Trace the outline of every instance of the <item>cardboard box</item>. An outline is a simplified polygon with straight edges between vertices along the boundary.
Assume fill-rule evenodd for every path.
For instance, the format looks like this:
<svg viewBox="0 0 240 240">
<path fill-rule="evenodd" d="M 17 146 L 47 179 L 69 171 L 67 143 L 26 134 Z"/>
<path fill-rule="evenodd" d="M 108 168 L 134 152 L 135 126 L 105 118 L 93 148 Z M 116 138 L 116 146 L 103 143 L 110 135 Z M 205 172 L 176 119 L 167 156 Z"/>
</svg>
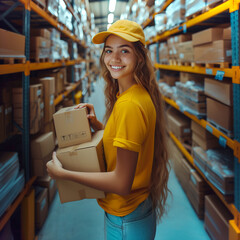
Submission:
<svg viewBox="0 0 240 240">
<path fill-rule="evenodd" d="M 51 41 L 48 39 L 41 37 L 42 36 L 39 36 L 35 37 L 31 37 L 30 42 L 30 50 L 36 51 L 35 50 L 35 49 L 40 48 L 50 48 L 51 44 Z"/>
<path fill-rule="evenodd" d="M 44 157 L 40 159 L 41 158 L 35 159 L 31 159 L 31 164 L 32 176 L 46 176 L 47 174 L 46 166 L 47 162 L 49 162 L 52 158 L 52 152 L 49 153 L 49 154 Z"/>
<path fill-rule="evenodd" d="M 43 77 L 45 78 L 41 78 L 38 80 L 42 83 L 44 91 L 44 97 L 49 96 L 53 94 L 55 94 L 55 78 L 53 77 Z"/>
<path fill-rule="evenodd" d="M 5 123 L 4 127 L 5 133 L 5 137 L 7 138 L 12 134 L 13 130 L 13 114 L 12 105 L 8 104 L 7 103 L 4 107 L 4 123 Z"/>
<path fill-rule="evenodd" d="M 0 37 L 1 35 L 0 42 L 0 57 L 25 57 L 25 36 L 19 34 L 4 30 L 5 29 L 0 29 Z"/>
<path fill-rule="evenodd" d="M 233 219 L 232 215 L 229 211 L 218 198 L 216 195 L 207 195 L 209 196 L 205 196 L 205 207 L 204 222 L 204 226 L 207 232 L 208 232 L 212 239 L 217 240 L 224 240 L 228 239 L 229 227 L 229 220 Z"/>
<path fill-rule="evenodd" d="M 35 201 L 35 223 L 37 230 L 40 230 L 43 225 L 48 214 L 48 192 L 47 188 L 43 188 L 41 192 L 37 194 Z"/>
<path fill-rule="evenodd" d="M 167 112 L 168 126 L 170 131 L 172 131 L 175 136 L 179 138 L 189 136 L 191 135 L 191 130 L 190 126 L 191 124 L 191 120 L 177 110 L 173 108 L 169 108 L 169 109 Z"/>
<path fill-rule="evenodd" d="M 204 81 L 204 90 L 205 94 L 225 104 L 229 106 L 232 106 L 233 104 L 233 84 L 230 82 L 224 82 L 208 78 L 205 78 Z"/>
<path fill-rule="evenodd" d="M 75 145 L 86 142 L 91 141 L 91 132 L 89 122 L 87 116 L 87 110 L 86 108 L 78 109 L 73 109 L 76 107 L 74 106 L 70 107 L 64 108 L 61 109 L 53 115 L 54 123 L 59 147 L 61 148 L 69 146 Z"/>
<path fill-rule="evenodd" d="M 194 121 L 192 119 L 191 124 L 191 130 L 200 136 L 202 136 L 200 137 L 204 140 L 212 139 L 213 138 L 217 138 L 208 131 L 200 125 Z"/>
<path fill-rule="evenodd" d="M 42 100 L 43 98 L 43 85 L 41 84 L 34 84 L 29 86 L 30 93 L 29 94 L 29 101 L 31 102 L 29 103 L 38 101 L 39 99 Z M 13 100 L 12 98 L 14 108 L 20 108 L 22 107 L 23 99 L 23 89 L 21 88 L 13 88 L 12 90 L 12 94 Z"/>
<path fill-rule="evenodd" d="M 53 200 L 56 193 L 57 188 L 56 183 L 57 182 L 53 179 L 51 179 L 51 177 L 47 175 L 47 176 L 38 177 L 36 180 L 36 185 L 47 188 L 48 190 L 48 201 L 49 207 L 50 205 Z"/>
<path fill-rule="evenodd" d="M 10 87 L 1 87 L 0 92 L 0 104 L 11 104 L 12 102 L 12 91 Z"/>
<path fill-rule="evenodd" d="M 232 58 L 231 41 L 229 40 L 217 40 L 219 41 L 214 41 L 214 42 L 194 47 L 194 61 L 197 63 L 219 63 L 226 62 L 230 63 L 232 62 Z"/>
<path fill-rule="evenodd" d="M 52 153 L 55 147 L 55 144 L 53 132 L 49 132 L 44 134 L 43 134 L 36 138 L 31 141 L 31 157 L 34 159 L 41 159 L 48 155 L 50 153 Z"/>
<path fill-rule="evenodd" d="M 184 42 L 178 43 L 177 48 L 177 53 L 178 55 L 177 60 L 181 62 L 185 62 L 190 63 L 188 62 L 192 63 L 194 61 L 194 57 L 193 46 L 192 41 L 186 41 L 188 42 Z"/>
<path fill-rule="evenodd" d="M 222 126 L 223 130 L 226 130 L 232 132 L 233 130 L 233 111 L 232 107 L 230 107 L 219 102 L 210 98 L 207 98 L 207 120 L 214 124 L 214 123 L 218 125 L 221 129 Z"/>
<path fill-rule="evenodd" d="M 38 36 L 42 37 L 46 39 L 50 39 L 50 36 L 51 34 L 49 30 L 44 28 L 38 28 L 40 29 L 36 28 L 31 28 L 30 32 L 31 36 Z"/>
<path fill-rule="evenodd" d="M 192 140 L 194 144 L 192 145 L 196 146 L 200 146 L 203 150 L 207 151 L 205 150 L 217 148 L 219 147 L 218 138 L 214 137 L 215 138 L 206 139 L 202 138 L 201 135 L 198 134 L 194 132 L 192 132 Z"/>
<path fill-rule="evenodd" d="M 2 105 L 0 105 L 0 143 L 4 142 L 6 138 L 5 133 L 5 121 L 4 106 Z"/>
<path fill-rule="evenodd" d="M 51 95 L 45 95 L 44 100 L 44 124 L 50 122 L 53 118 L 53 114 L 55 113 L 54 96 L 53 94 Z"/>
<path fill-rule="evenodd" d="M 204 44 L 212 43 L 214 41 L 223 39 L 223 28 L 210 28 L 205 30 L 192 34 L 192 38 L 193 46 L 196 46 Z"/>
<path fill-rule="evenodd" d="M 229 28 L 225 28 L 223 31 L 223 39 L 226 39 L 231 40 L 231 27 L 227 27 Z"/>
<path fill-rule="evenodd" d="M 69 170 L 87 172 L 104 172 L 105 170 L 104 152 L 102 142 L 103 130 L 96 132 L 93 136 L 92 141 L 71 147 L 60 149 L 58 149 L 57 154 L 58 159 L 62 164 L 65 169 Z M 61 203 L 69 202 L 89 198 L 94 198 L 96 199 L 105 197 L 105 193 L 101 191 L 91 188 L 75 182 L 65 180 L 57 179 L 57 186 L 60 198 Z"/>
</svg>

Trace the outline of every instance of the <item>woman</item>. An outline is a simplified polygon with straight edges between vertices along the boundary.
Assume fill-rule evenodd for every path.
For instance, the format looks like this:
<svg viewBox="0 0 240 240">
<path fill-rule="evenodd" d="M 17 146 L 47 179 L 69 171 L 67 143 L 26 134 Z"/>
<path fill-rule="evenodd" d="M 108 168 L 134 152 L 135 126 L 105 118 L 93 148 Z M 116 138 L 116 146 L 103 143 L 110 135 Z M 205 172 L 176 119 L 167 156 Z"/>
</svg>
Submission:
<svg viewBox="0 0 240 240">
<path fill-rule="evenodd" d="M 145 46 L 145 37 L 141 26 L 130 20 L 118 20 L 107 31 L 98 33 L 93 39 L 93 43 L 98 44 L 104 43 L 104 48 L 100 60 L 103 77 L 106 82 L 105 92 L 106 100 L 106 126 L 97 120 L 92 104 L 81 104 L 76 108 L 87 107 L 89 111 L 88 117 L 91 125 L 94 130 L 104 129 L 103 142 L 107 168 L 107 172 L 96 173 L 74 172 L 63 169 L 54 152 L 52 161 L 47 164 L 49 175 L 53 178 L 60 178 L 74 181 L 106 192 L 106 198 L 97 200 L 105 212 L 105 239 L 111 240 L 115 239 L 148 240 L 155 239 L 156 221 L 160 219 L 165 212 L 165 206 L 168 190 L 167 183 L 169 174 L 165 135 L 164 111 L 160 94 L 148 52 Z"/>
</svg>

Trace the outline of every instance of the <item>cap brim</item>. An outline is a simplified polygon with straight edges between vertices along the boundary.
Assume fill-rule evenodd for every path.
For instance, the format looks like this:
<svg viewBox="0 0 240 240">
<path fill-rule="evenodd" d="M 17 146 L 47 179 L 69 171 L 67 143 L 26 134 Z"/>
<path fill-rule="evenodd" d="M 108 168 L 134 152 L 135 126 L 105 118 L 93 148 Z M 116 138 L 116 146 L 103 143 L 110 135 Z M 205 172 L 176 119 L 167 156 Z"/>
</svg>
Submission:
<svg viewBox="0 0 240 240">
<path fill-rule="evenodd" d="M 92 42 L 95 44 L 99 44 L 104 43 L 106 38 L 110 35 L 113 34 L 122 38 L 130 42 L 136 42 L 140 40 L 136 38 L 124 33 L 113 32 L 109 31 L 103 31 L 105 32 L 101 32 L 97 34 L 93 37 Z"/>
</svg>

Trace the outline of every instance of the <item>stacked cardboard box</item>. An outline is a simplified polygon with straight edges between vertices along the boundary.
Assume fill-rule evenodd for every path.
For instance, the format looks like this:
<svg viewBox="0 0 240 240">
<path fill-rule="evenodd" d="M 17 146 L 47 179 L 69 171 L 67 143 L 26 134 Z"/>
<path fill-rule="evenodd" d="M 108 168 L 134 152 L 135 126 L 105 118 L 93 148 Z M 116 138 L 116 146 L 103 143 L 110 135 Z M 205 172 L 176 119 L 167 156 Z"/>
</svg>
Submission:
<svg viewBox="0 0 240 240">
<path fill-rule="evenodd" d="M 224 30 L 223 28 L 209 28 L 209 29 L 196 33 L 192 35 L 194 50 L 194 61 L 197 63 L 220 63 L 224 62 L 231 63 L 231 34 L 229 37 L 229 31 L 228 29 Z"/>
<path fill-rule="evenodd" d="M 177 177 L 179 181 L 189 200 L 197 214 L 200 219 L 203 219 L 204 213 L 204 197 L 205 195 L 210 193 L 211 191 L 210 187 L 207 184 L 204 180 L 188 162 L 183 156 L 179 149 L 176 146 L 170 138 L 169 140 L 169 145 L 170 159 L 173 163 L 174 170 Z"/>
<path fill-rule="evenodd" d="M 39 60 L 48 58 L 49 60 L 50 51 L 50 47 L 51 43 L 50 38 L 50 32 L 46 29 L 31 29 L 30 49 L 30 55 L 31 59 L 33 59 L 37 62 L 41 61 Z"/>
<path fill-rule="evenodd" d="M 191 123 L 192 137 L 193 147 L 196 146 L 200 146 L 203 150 L 207 151 L 206 150 L 219 147 L 218 138 L 217 138 L 200 125 L 193 121 Z"/>
<path fill-rule="evenodd" d="M 91 172 L 96 172 L 105 171 L 105 167 L 103 145 L 102 143 L 103 131 L 97 131 L 91 137 L 91 132 L 87 116 L 87 108 L 77 109 L 73 107 L 69 107 L 61 109 L 54 114 L 54 121 L 59 148 L 57 151 L 57 157 L 62 164 L 63 168 L 74 171 Z M 57 184 L 61 203 L 80 200 L 86 198 L 101 198 L 105 197 L 104 192 L 91 188 L 75 182 L 58 179 Z"/>
<path fill-rule="evenodd" d="M 230 137 L 232 136 L 233 128 L 233 104 L 232 100 L 233 98 L 232 94 L 233 91 L 232 82 L 222 81 L 221 82 L 213 79 L 207 78 L 205 78 L 205 94 L 210 97 L 208 98 L 207 99 L 207 120 L 209 121 L 222 131 L 227 135 Z"/>
<path fill-rule="evenodd" d="M 172 107 L 170 108 L 169 108 L 167 112 L 168 128 L 181 142 L 186 142 L 190 143 L 191 141 L 191 126 L 190 128 L 191 122 L 192 121 L 183 114 L 177 110 Z"/>
<path fill-rule="evenodd" d="M 46 78 L 41 78 L 40 81 L 43 86 L 44 94 L 43 93 L 44 99 L 44 119 L 43 132 L 53 131 L 53 115 L 55 112 L 54 98 L 55 90 L 55 78 L 53 77 L 44 77 Z"/>
<path fill-rule="evenodd" d="M 230 239 L 229 236 L 229 220 L 233 219 L 234 217 L 218 198 L 216 195 L 207 195 L 209 196 L 205 196 L 205 204 L 204 223 L 204 227 L 209 234 L 212 240 L 223 240 Z"/>
<path fill-rule="evenodd" d="M 43 113 L 44 109 L 43 98 L 43 88 L 42 84 L 37 84 L 33 85 L 30 85 L 30 100 L 29 98 L 30 105 L 30 134 L 35 134 L 39 132 L 43 124 Z M 21 88 L 14 88 L 12 89 L 13 103 L 13 109 L 14 121 L 19 125 L 22 127 L 23 119 L 22 115 L 23 109 L 23 89 Z"/>
<path fill-rule="evenodd" d="M 55 144 L 53 132 L 47 132 L 49 133 L 42 134 L 34 139 L 31 140 L 31 163 L 32 175 L 35 176 L 44 176 L 47 174 L 46 167 L 46 163 L 52 159 L 52 154 L 54 150 L 55 146 Z"/>
<path fill-rule="evenodd" d="M 25 36 L 2 29 L 0 29 L 0 37 L 1 35 L 0 42 L 0 57 L 3 58 L 9 57 L 18 58 L 25 58 Z"/>
<path fill-rule="evenodd" d="M 0 120 L 1 124 L 0 129 L 1 127 L 0 136 L 0 142 L 2 142 L 10 136 L 11 136 L 13 130 L 12 127 L 12 111 L 12 99 L 11 88 L 9 87 L 5 87 L 3 86 L 0 90 Z"/>
</svg>

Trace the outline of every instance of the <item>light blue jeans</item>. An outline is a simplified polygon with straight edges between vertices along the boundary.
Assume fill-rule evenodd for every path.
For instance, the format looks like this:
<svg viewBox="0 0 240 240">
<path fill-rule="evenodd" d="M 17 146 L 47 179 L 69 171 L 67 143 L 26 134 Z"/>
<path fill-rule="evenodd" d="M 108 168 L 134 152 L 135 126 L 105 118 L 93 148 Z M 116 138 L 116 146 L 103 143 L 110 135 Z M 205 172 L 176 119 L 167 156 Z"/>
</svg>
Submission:
<svg viewBox="0 0 240 240">
<path fill-rule="evenodd" d="M 105 240 L 154 240 L 156 231 L 156 217 L 155 213 L 152 209 L 152 202 L 150 198 L 149 198 L 139 205 L 136 210 L 129 214 L 123 217 L 119 217 L 109 214 L 105 212 L 104 230 L 105 232 Z"/>
</svg>

